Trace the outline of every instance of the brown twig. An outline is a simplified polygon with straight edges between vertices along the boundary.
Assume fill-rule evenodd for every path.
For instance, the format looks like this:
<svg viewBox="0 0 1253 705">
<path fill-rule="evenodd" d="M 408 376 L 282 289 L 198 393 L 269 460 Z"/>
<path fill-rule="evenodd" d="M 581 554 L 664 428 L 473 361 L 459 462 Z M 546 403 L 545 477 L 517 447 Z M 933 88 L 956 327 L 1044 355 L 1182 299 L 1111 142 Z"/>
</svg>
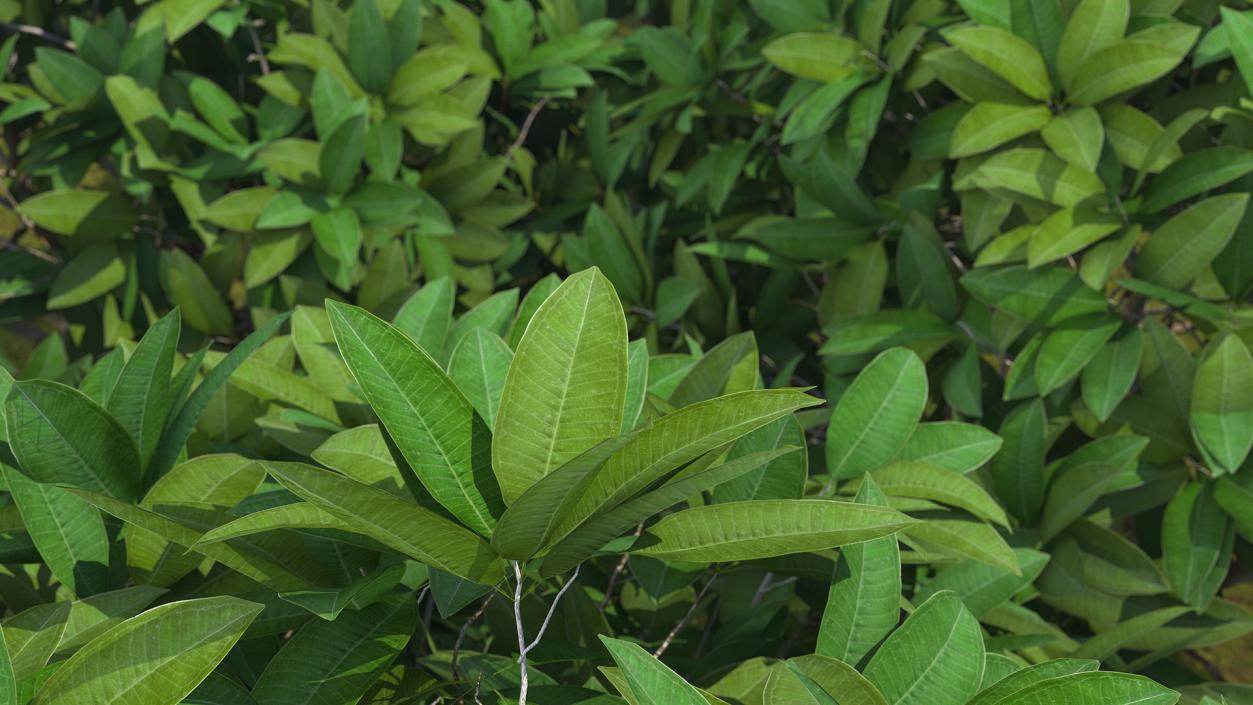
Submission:
<svg viewBox="0 0 1253 705">
<path fill-rule="evenodd" d="M 492 592 L 483 600 L 476 612 L 472 614 L 462 626 L 456 639 L 453 646 L 450 667 L 455 673 L 460 649 L 468 630 L 485 612 L 488 606 L 496 595 L 496 592 Z"/>
<path fill-rule="evenodd" d="M 618 579 L 627 566 L 629 558 L 629 554 L 624 553 L 620 558 L 608 581 L 604 597 L 598 607 L 599 611 L 603 613 L 611 600 L 614 587 Z M 641 534 L 645 524 L 642 522 L 635 527 L 634 536 L 638 538 Z"/>
<path fill-rule="evenodd" d="M 76 43 L 49 32 L 37 26 L 6 22 L 0 22 L 0 28 L 7 32 L 23 34 L 34 36 L 71 51 L 76 50 Z"/>
<path fill-rule="evenodd" d="M 259 36 L 254 26 L 249 23 L 245 23 L 246 28 L 255 52 L 249 59 L 255 59 L 259 64 L 262 74 L 266 75 L 270 74 L 271 70 L 268 60 L 262 48 Z"/>
<path fill-rule="evenodd" d="M 670 646 L 677 635 L 687 624 L 691 619 L 708 590 L 718 577 L 715 572 L 698 593 L 691 606 L 684 616 L 670 631 L 652 655 L 656 658 L 660 658 Z"/>
<path fill-rule="evenodd" d="M 549 101 L 549 97 L 545 96 L 538 101 L 532 108 L 528 114 L 519 130 L 519 133 L 517 137 L 507 150 L 504 156 L 506 160 L 510 159 L 513 153 L 523 145 L 535 120 L 540 112 Z"/>
</svg>

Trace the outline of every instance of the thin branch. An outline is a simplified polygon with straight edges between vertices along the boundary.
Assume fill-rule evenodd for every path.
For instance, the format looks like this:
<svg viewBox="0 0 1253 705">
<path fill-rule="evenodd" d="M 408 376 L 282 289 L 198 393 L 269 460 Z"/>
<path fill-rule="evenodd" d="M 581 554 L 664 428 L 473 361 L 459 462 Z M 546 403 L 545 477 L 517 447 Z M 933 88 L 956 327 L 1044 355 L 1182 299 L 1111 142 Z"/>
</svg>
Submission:
<svg viewBox="0 0 1253 705">
<path fill-rule="evenodd" d="M 450 668 L 455 672 L 460 649 L 469 628 L 484 614 L 486 609 L 497 593 L 493 591 L 482 602 L 480 606 L 474 614 L 463 624 L 455 641 L 453 647 Z"/>
<path fill-rule="evenodd" d="M 36 26 L 6 22 L 0 22 L 0 28 L 9 33 L 16 33 L 34 36 L 71 51 L 77 50 L 76 44 L 72 41 L 63 38 Z"/>
<path fill-rule="evenodd" d="M 558 605 L 562 597 L 572 585 L 575 582 L 582 564 L 578 564 L 575 568 L 571 576 L 559 590 L 557 594 L 554 598 L 537 634 L 534 639 L 526 648 L 527 653 L 536 647 L 546 631 Z"/>
<path fill-rule="evenodd" d="M 529 679 L 526 658 L 527 649 L 521 609 L 522 602 L 523 580 L 521 568 L 518 561 L 511 561 L 514 571 L 516 580 L 514 608 L 515 623 L 520 654 L 518 661 L 520 668 L 520 687 L 518 705 L 525 705 L 529 688 Z"/>
<path fill-rule="evenodd" d="M 546 96 L 538 101 L 532 108 L 528 114 L 519 130 L 519 133 L 517 137 L 507 150 L 504 156 L 506 160 L 510 159 L 513 153 L 523 145 L 535 120 L 540 112 L 545 106 L 549 102 L 550 98 Z"/>
<path fill-rule="evenodd" d="M 254 26 L 249 23 L 245 23 L 246 28 L 253 46 L 255 54 L 247 58 L 254 59 L 258 62 L 263 75 L 268 75 L 271 71 L 268 60 L 262 48 L 259 36 Z"/>
<path fill-rule="evenodd" d="M 613 590 L 618 579 L 627 566 L 630 554 L 624 553 L 620 558 L 616 566 L 609 579 L 604 596 L 598 608 L 602 614 L 612 599 Z M 641 535 L 645 524 L 642 522 L 637 525 L 633 535 L 637 538 Z"/>
<path fill-rule="evenodd" d="M 675 625 L 652 655 L 656 658 L 660 658 L 669 647 L 679 632 L 684 628 L 694 615 L 696 610 L 710 587 L 716 580 L 718 576 L 715 572 L 705 584 L 697 595 L 688 611 L 680 621 Z"/>
</svg>

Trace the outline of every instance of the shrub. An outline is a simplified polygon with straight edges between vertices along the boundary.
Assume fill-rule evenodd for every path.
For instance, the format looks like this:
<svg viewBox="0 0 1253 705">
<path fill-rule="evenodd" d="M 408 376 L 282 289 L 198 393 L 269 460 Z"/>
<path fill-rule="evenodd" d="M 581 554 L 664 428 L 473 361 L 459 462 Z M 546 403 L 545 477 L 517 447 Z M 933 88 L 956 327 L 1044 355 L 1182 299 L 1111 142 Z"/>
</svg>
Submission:
<svg viewBox="0 0 1253 705">
<path fill-rule="evenodd" d="M 243 703 L 576 702 L 993 704 L 1249 703 L 1253 695 L 1207 659 L 1253 630 L 1253 611 L 1232 598 L 1253 554 L 1253 357 L 1250 353 L 1253 15 L 1238 3 L 1196 0 L 606 2 L 401 0 L 224 3 L 177 0 L 104 7 L 1 2 L 4 148 L 0 317 L 5 324 L 3 493 L 0 500 L 0 703 Z"/>
</svg>

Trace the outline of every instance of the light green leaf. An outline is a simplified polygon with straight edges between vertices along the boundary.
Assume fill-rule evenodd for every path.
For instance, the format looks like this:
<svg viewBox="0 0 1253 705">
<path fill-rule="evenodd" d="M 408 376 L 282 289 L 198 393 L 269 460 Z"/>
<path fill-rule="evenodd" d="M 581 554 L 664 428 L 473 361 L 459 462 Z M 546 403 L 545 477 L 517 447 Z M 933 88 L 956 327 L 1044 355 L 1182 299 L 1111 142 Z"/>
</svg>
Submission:
<svg viewBox="0 0 1253 705">
<path fill-rule="evenodd" d="M 17 207 L 17 212 L 29 218 L 41 227 L 59 235 L 86 238 L 116 238 L 130 232 L 136 221 L 137 215 L 131 205 L 120 197 L 105 191 L 65 190 L 41 193 L 22 201 Z"/>
<path fill-rule="evenodd" d="M 1060 39 L 1057 61 L 1058 76 L 1067 90 L 1073 90 L 1075 75 L 1091 54 L 1121 40 L 1126 30 L 1131 9 L 1129 0 L 1081 0 L 1072 12 Z"/>
<path fill-rule="evenodd" d="M 1141 436 L 1127 434 L 1108 436 L 1091 441 L 1069 455 L 1052 474 L 1039 528 L 1041 540 L 1048 541 L 1085 513 L 1101 496 L 1115 490 L 1123 474 L 1134 467 L 1136 460 L 1149 441 Z"/>
<path fill-rule="evenodd" d="M 10 655 L 3 630 L 0 630 L 0 702 L 16 704 L 21 702 L 18 697 L 17 682 L 15 677 Z"/>
<path fill-rule="evenodd" d="M 417 560 L 472 581 L 490 584 L 495 582 L 503 571 L 503 563 L 491 548 L 473 533 L 448 520 L 387 492 L 366 486 L 332 472 L 297 463 L 265 463 L 267 471 L 298 496 L 353 525 L 357 531 Z"/>
<path fill-rule="evenodd" d="M 443 359 L 445 340 L 452 325 L 452 315 L 456 286 L 450 278 L 440 278 L 429 282 L 407 299 L 397 312 L 393 320 L 394 325 L 407 335 L 432 357 L 438 359 Z"/>
<path fill-rule="evenodd" d="M 817 654 L 793 657 L 771 671 L 764 692 L 764 701 L 769 705 L 866 705 L 889 705 L 887 701 L 874 685 L 844 661 Z"/>
<path fill-rule="evenodd" d="M 109 544 L 103 521 L 95 507 L 54 485 L 41 484 L 31 480 L 14 468 L 0 464 L 0 473 L 19 512 L 27 533 L 55 578 L 75 595 L 86 596 L 102 592 L 108 588 Z"/>
<path fill-rule="evenodd" d="M 895 705 L 964 705 L 975 693 L 981 680 L 984 666 L 984 645 L 980 626 L 953 592 L 939 592 L 923 603 L 882 645 L 864 669 L 865 677 L 877 686 L 889 702 Z"/>
<path fill-rule="evenodd" d="M 1117 340 L 1106 343 L 1084 368 L 1080 378 L 1082 398 L 1086 406 L 1102 422 L 1109 419 L 1114 410 L 1131 389 L 1139 369 L 1144 347 L 1143 336 L 1138 328 L 1133 328 Z"/>
<path fill-rule="evenodd" d="M 1027 249 L 1028 267 L 1035 268 L 1075 253 L 1119 230 L 1122 226 L 1122 221 L 1115 216 L 1084 208 L 1064 208 L 1045 219 L 1031 234 Z"/>
<path fill-rule="evenodd" d="M 90 247 L 74 256 L 58 273 L 52 284 L 46 305 L 51 310 L 67 308 L 91 301 L 122 285 L 126 279 L 127 262 L 120 255 L 116 245 L 103 243 Z"/>
<path fill-rule="evenodd" d="M 969 156 L 985 152 L 1020 137 L 1033 133 L 1050 124 L 1051 113 L 1045 105 L 1026 106 L 985 102 L 979 102 L 965 114 L 955 127 L 951 137 L 949 157 L 957 158 Z"/>
<path fill-rule="evenodd" d="M 467 397 L 490 428 L 494 426 L 496 415 L 504 385 L 507 372 L 514 353 L 500 336 L 479 327 L 462 339 L 451 355 L 448 365 L 448 375 Z"/>
<path fill-rule="evenodd" d="M 910 518 L 891 509 L 816 499 L 797 500 L 760 500 L 728 503 L 692 508 L 668 515 L 648 529 L 635 553 L 671 560 L 718 562 L 745 560 L 827 549 L 844 544 L 861 542 L 892 534 L 915 523 Z"/>
<path fill-rule="evenodd" d="M 1096 671 L 1100 665 L 1098 661 L 1068 658 L 1048 661 L 1020 670 L 1001 679 L 983 690 L 968 705 L 999 705 L 1018 692 L 1044 681 L 1074 674 Z"/>
<path fill-rule="evenodd" d="M 1061 267 L 1046 267 L 1032 270 L 1021 266 L 975 269 L 962 276 L 961 283 L 977 300 L 1037 324 L 1051 326 L 1073 317 L 1106 310 L 1105 299 L 1101 294 L 1085 286 L 1073 272 Z"/>
<path fill-rule="evenodd" d="M 1003 442 L 1001 438 L 991 431 L 979 425 L 956 422 L 919 423 L 893 461 L 916 461 L 941 467 L 953 472 L 965 474 L 977 469 L 996 454 Z"/>
<path fill-rule="evenodd" d="M 139 452 L 141 462 L 146 464 L 155 451 L 173 401 L 170 381 L 181 330 L 180 312 L 176 309 L 156 322 L 145 334 L 122 370 L 108 397 L 107 408 L 134 440 Z"/>
<path fill-rule="evenodd" d="M 826 441 L 827 468 L 834 478 L 845 479 L 856 477 L 886 463 L 899 451 L 916 427 L 927 399 L 928 388 L 925 367 L 917 355 L 908 349 L 896 348 L 882 353 L 863 369 L 841 398 L 833 414 Z"/>
<path fill-rule="evenodd" d="M 618 434 L 622 424 L 627 384 L 627 335 L 623 313 L 611 282 L 593 267 L 570 276 L 539 308 L 520 341 L 506 377 L 492 443 L 492 465 L 506 504 L 515 500 L 530 486 L 568 460 L 601 441 Z"/>
<path fill-rule="evenodd" d="M 1026 548 L 1018 548 L 1013 550 L 1017 557 L 1018 573 L 971 560 L 967 560 L 942 570 L 918 589 L 914 600 L 924 600 L 941 591 L 954 591 L 975 617 L 980 618 L 1008 600 L 1024 588 L 1032 584 L 1044 568 L 1049 559 L 1048 554 Z"/>
<path fill-rule="evenodd" d="M 985 523 L 968 518 L 962 513 L 935 511 L 915 512 L 918 522 L 903 530 L 903 540 L 908 543 L 921 543 L 926 550 L 973 560 L 1017 574 L 1020 570 L 1013 550 L 993 527 Z"/>
<path fill-rule="evenodd" d="M 1145 213 L 1155 213 L 1184 200 L 1218 187 L 1253 172 L 1253 150 L 1224 146 L 1190 151 L 1183 157 L 1175 161 L 1151 181 L 1141 204 L 1141 211 Z"/>
<path fill-rule="evenodd" d="M 1198 612 L 1204 611 L 1214 598 L 1228 571 L 1233 547 L 1234 533 L 1229 519 L 1214 499 L 1214 487 L 1212 483 L 1187 483 L 1168 504 L 1162 524 L 1163 562 L 1177 595 Z"/>
<path fill-rule="evenodd" d="M 1222 21 L 1221 30 L 1226 36 L 1231 49 L 1231 53 L 1242 76 L 1249 93 L 1253 94 L 1253 20 L 1247 12 L 1242 13 L 1227 7 L 1220 8 Z"/>
<path fill-rule="evenodd" d="M 152 609 L 125 622 L 95 639 L 75 654 L 46 682 L 32 701 L 30 705 L 72 705 L 97 700 L 100 694 L 107 693 L 109 702 L 119 705 L 176 705 L 200 683 L 227 654 L 262 609 L 261 605 L 230 597 L 223 596 L 169 603 Z"/>
<path fill-rule="evenodd" d="M 1240 470 L 1253 444 L 1253 359 L 1245 343 L 1236 335 L 1227 335 L 1218 341 L 1210 343 L 1205 356 L 1197 368 L 1189 410 L 1190 425 L 1194 439 L 1219 465 L 1218 470 L 1234 473 Z"/>
<path fill-rule="evenodd" d="M 1120 94 L 1136 89 L 1161 77 L 1179 64 L 1187 50 L 1199 35 L 1199 28 L 1192 28 L 1191 38 L 1181 53 L 1160 43 L 1134 39 L 1126 39 L 1091 53 L 1077 69 L 1069 89 L 1069 99 L 1077 105 L 1093 105 Z"/>
<path fill-rule="evenodd" d="M 1004 511 L 986 491 L 971 479 L 938 466 L 920 462 L 893 462 L 872 472 L 871 476 L 885 495 L 929 500 L 963 509 L 980 518 L 1008 527 L 1009 521 Z"/>
<path fill-rule="evenodd" d="M 501 507 L 499 492 L 488 466 L 487 444 L 490 431 L 475 417 L 474 408 L 434 359 L 396 328 L 358 307 L 327 301 L 327 309 L 338 346 L 363 393 L 422 484 L 438 502 L 464 523 L 485 536 L 491 533 Z"/>
<path fill-rule="evenodd" d="M 946 40 L 976 62 L 1000 76 L 1029 97 L 1041 101 L 1047 100 L 1052 90 L 1044 60 L 1037 49 L 1025 40 L 1005 30 L 992 27 L 969 26 L 947 32 L 944 36 Z"/>
<path fill-rule="evenodd" d="M 767 61 L 784 71 L 795 76 L 827 83 L 841 80 L 858 73 L 875 71 L 875 66 L 864 54 L 864 48 L 854 39 L 833 33 L 816 33 L 802 32 L 779 37 L 762 48 L 762 54 Z"/>
<path fill-rule="evenodd" d="M 1084 368 L 1100 351 L 1121 326 L 1121 319 L 1111 314 L 1101 313 L 1071 319 L 1050 331 L 1046 336 L 1036 359 L 1034 373 L 1036 385 L 1040 395 L 1046 395 L 1076 378 Z"/>
<path fill-rule="evenodd" d="M 997 153 L 982 164 L 969 178 L 969 183 L 980 188 L 1005 190 L 1064 207 L 1073 206 L 1105 192 L 1105 186 L 1096 175 L 1091 172 L 1067 163 L 1047 150 L 1030 147 L 1019 147 Z"/>
<path fill-rule="evenodd" d="M 1094 108 L 1080 107 L 1071 109 L 1053 118 L 1041 131 L 1041 135 L 1047 145 L 1059 156 L 1067 162 L 1089 172 L 1095 173 L 1104 142 L 1104 130 L 1099 113 Z"/>
</svg>

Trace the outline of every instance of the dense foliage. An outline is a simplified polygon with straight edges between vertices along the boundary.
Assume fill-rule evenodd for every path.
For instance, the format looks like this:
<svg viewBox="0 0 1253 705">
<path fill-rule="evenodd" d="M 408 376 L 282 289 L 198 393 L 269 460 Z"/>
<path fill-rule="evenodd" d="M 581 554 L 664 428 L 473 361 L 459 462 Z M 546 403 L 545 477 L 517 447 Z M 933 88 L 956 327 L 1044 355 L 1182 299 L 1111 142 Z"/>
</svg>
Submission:
<svg viewBox="0 0 1253 705">
<path fill-rule="evenodd" d="M 779 705 L 1142 705 L 1253 703 L 1253 686 L 1232 682 L 1208 657 L 1253 633 L 1253 609 L 1226 592 L 1253 577 L 1253 208 L 1253 10 L 1240 0 L 156 0 L 136 4 L 0 0 L 0 158 L 0 603 L 0 705 L 326 705 L 484 702 Z"/>
</svg>

